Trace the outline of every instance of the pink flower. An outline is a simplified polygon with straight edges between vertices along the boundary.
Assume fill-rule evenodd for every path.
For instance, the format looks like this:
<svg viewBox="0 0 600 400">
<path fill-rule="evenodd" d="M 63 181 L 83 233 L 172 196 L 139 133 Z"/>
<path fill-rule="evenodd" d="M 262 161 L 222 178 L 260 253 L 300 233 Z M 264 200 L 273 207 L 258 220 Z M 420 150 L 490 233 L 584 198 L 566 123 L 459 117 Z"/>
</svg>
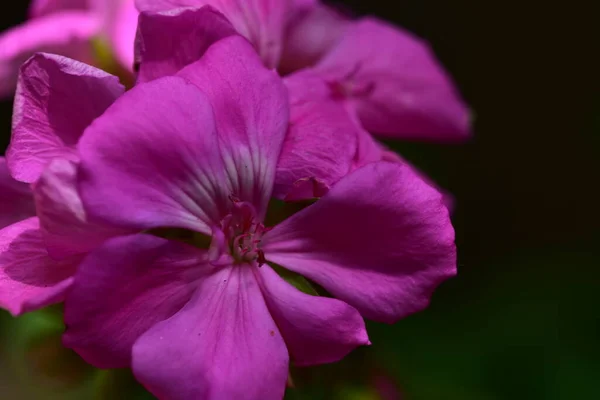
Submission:
<svg viewBox="0 0 600 400">
<path fill-rule="evenodd" d="M 310 59 L 315 65 L 297 63 L 296 67 L 309 66 L 284 79 L 290 95 L 290 127 L 279 162 L 274 196 L 289 200 L 298 200 L 322 196 L 336 182 L 355 168 L 370 162 L 389 159 L 383 146 L 374 141 L 363 125 L 373 113 L 360 111 L 367 108 L 377 114 L 371 120 L 384 122 L 398 130 L 399 137 L 438 140 L 457 140 L 462 128 L 455 128 L 456 116 L 465 115 L 466 109 L 428 49 L 421 41 L 384 23 L 369 19 L 353 22 L 332 9 L 309 2 L 297 3 L 295 8 L 280 2 L 291 20 L 284 50 L 288 60 L 283 67 L 295 58 L 299 61 Z M 139 68 L 138 82 L 144 82 L 174 73 L 198 59 L 214 42 L 243 31 L 238 25 L 245 21 L 238 12 L 233 27 L 222 14 L 207 6 L 199 9 L 184 8 L 166 13 L 141 13 L 136 49 Z M 420 99 L 409 107 L 397 100 L 402 96 Z M 168 2 L 152 2 L 154 9 L 176 6 Z M 258 7 L 257 3 L 249 3 L 247 10 L 267 10 L 269 5 Z M 252 14 L 270 21 L 274 14 Z M 359 39 L 367 44 L 357 47 L 350 43 Z M 191 0 L 184 5 L 200 5 L 198 0 Z M 360 86 L 370 89 L 356 96 Z M 373 43 L 387 46 L 379 52 Z M 224 11 L 223 5 L 206 2 Z M 410 95 L 409 86 L 420 92 Z M 452 203 L 451 196 L 445 194 L 448 204 Z M 226 15 L 236 12 L 228 7 Z M 421 71 L 421 78 L 415 75 L 415 71 Z M 327 118 L 329 123 L 323 125 L 323 118 Z M 376 85 L 383 90 L 372 90 Z"/>
<path fill-rule="evenodd" d="M 109 106 L 124 90 L 117 78 L 97 69 L 64 57 L 39 53 L 29 60 L 21 68 L 15 102 L 12 139 L 7 154 L 8 160 L 0 159 L 0 192 L 3 206 L 0 215 L 0 306 L 16 315 L 62 301 L 72 282 L 72 277 L 83 256 L 109 237 L 130 232 L 88 221 L 76 187 L 77 143 L 85 128 Z M 33 190 L 25 183 L 33 183 Z"/>
<path fill-rule="evenodd" d="M 370 17 L 353 20 L 330 8 L 315 1 L 288 0 L 135 0 L 139 10 L 156 12 L 182 7 L 194 7 L 211 6 L 224 14 L 236 31 L 251 41 L 267 67 L 280 69 L 280 73 L 310 74 L 323 79 L 331 87 L 326 96 L 347 104 L 352 113 L 356 113 L 361 125 L 369 132 L 391 138 L 448 142 L 464 140 L 470 136 L 470 113 L 448 75 L 439 64 L 427 43 L 408 32 L 375 18 Z M 205 26 L 199 30 L 223 33 L 221 24 L 211 25 L 199 20 Z M 193 42 L 182 42 L 178 47 L 192 47 Z M 197 54 L 206 46 L 195 49 Z"/>
<path fill-rule="evenodd" d="M 7 96 L 14 90 L 19 66 L 36 52 L 49 52 L 61 54 L 91 64 L 100 63 L 91 43 L 95 39 L 107 42 L 123 67 L 130 69 L 133 64 L 133 45 L 138 14 L 132 0 L 34 0 L 30 7 L 30 20 L 3 33 L 0 37 L 0 96 Z"/>
<path fill-rule="evenodd" d="M 211 46 L 200 60 L 176 74 L 140 84 L 119 98 L 86 131 L 79 144 L 81 161 L 78 174 L 80 193 L 91 220 L 147 233 L 112 238 L 84 259 L 66 302 L 67 344 L 96 366 L 110 369 L 132 365 L 137 378 L 160 399 L 282 399 L 290 360 L 299 366 L 336 361 L 357 346 L 369 343 L 361 316 L 388 323 L 425 308 L 436 285 L 455 273 L 454 233 L 439 193 L 421 180 L 410 168 L 398 163 L 376 162 L 360 167 L 338 181 L 320 200 L 270 229 L 263 225 L 275 180 L 278 160 L 288 127 L 289 109 L 286 88 L 275 73 L 265 68 L 247 41 L 234 35 Z M 313 296 L 296 289 L 276 273 L 274 264 L 317 282 L 336 298 Z M 193 245 L 150 235 L 165 228 L 185 229 Z"/>
</svg>

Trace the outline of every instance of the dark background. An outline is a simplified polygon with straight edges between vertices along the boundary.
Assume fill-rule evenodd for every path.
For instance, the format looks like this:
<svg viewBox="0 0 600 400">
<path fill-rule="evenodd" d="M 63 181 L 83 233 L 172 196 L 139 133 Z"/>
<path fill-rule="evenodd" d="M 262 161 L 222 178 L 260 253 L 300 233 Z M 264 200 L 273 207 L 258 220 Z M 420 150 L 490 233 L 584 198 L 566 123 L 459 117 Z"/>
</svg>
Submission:
<svg viewBox="0 0 600 400">
<path fill-rule="evenodd" d="M 572 2 L 556 6 L 465 1 L 391 0 L 348 1 L 343 2 L 359 14 L 374 14 L 397 23 L 426 39 L 457 82 L 461 92 L 476 114 L 475 135 L 470 144 L 448 146 L 411 143 L 389 143 L 456 196 L 457 206 L 454 217 L 459 249 L 459 276 L 441 286 L 428 310 L 392 326 L 371 325 L 372 346 L 367 355 L 390 374 L 409 400 L 568 399 L 600 398 L 600 253 L 600 199 L 597 191 L 600 123 L 599 66 L 592 60 L 599 49 L 592 46 L 597 33 L 591 21 L 592 13 Z M 26 2 L 13 3 L 1 13 L 1 31 L 25 19 Z M 0 103 L 0 151 L 9 143 L 11 101 Z"/>
</svg>

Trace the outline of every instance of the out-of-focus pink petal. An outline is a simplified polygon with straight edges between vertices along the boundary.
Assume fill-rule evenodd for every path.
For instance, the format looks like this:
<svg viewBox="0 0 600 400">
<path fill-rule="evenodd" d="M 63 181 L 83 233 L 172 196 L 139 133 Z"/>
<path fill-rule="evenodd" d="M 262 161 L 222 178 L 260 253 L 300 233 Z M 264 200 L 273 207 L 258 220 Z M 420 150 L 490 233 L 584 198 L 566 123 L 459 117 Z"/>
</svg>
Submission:
<svg viewBox="0 0 600 400">
<path fill-rule="evenodd" d="M 365 18 L 354 23 L 344 34 L 340 42 L 315 66 L 315 71 L 335 85 L 339 94 L 353 103 L 364 127 L 371 132 L 394 138 L 445 141 L 465 140 L 470 134 L 470 113 L 448 75 L 439 64 L 427 43 L 407 32 L 377 19 Z"/>
<path fill-rule="evenodd" d="M 195 282 L 206 270 L 207 266 L 203 264 L 203 251 L 184 244 L 148 235 L 141 234 L 113 238 L 87 256 L 78 268 L 74 283 L 66 301 L 65 318 L 67 330 L 63 338 L 64 345 L 77 351 L 86 361 L 99 368 L 124 368 L 130 366 L 132 346 L 139 337 L 155 324 L 174 315 L 189 301 L 195 288 Z M 205 313 L 211 310 L 201 310 Z"/>
<path fill-rule="evenodd" d="M 289 116 L 288 94 L 283 83 L 275 71 L 270 71 L 263 66 L 252 47 L 243 37 L 232 36 L 221 40 L 210 47 L 199 61 L 183 69 L 179 75 L 193 82 L 208 96 L 214 111 L 221 147 L 221 152 L 234 193 L 240 200 L 252 203 L 256 209 L 260 221 L 264 217 L 273 186 L 277 163 L 288 126 Z"/>
<path fill-rule="evenodd" d="M 6 162 L 5 157 L 0 157 L 0 229 L 19 221 L 34 216 L 36 212 L 32 194 L 30 187 L 26 184 L 15 180 L 10 176 Z"/>
<path fill-rule="evenodd" d="M 138 21 L 138 13 L 133 0 L 119 0 L 117 6 L 113 20 L 109 21 L 108 30 L 108 36 L 109 42 L 115 54 L 118 61 L 128 70 L 132 70 L 134 65 L 134 45 Z"/>
<path fill-rule="evenodd" d="M 56 259 L 61 259 L 78 254 L 86 253 L 97 247 L 107 239 L 114 236 L 129 233 L 125 230 L 90 221 L 85 211 L 77 189 L 77 165 L 67 160 L 55 158 L 43 172 L 38 181 L 33 184 L 35 201 L 41 228 L 49 254 Z"/>
<path fill-rule="evenodd" d="M 186 66 L 198 60 L 211 45 L 222 38 L 236 34 L 235 30 L 230 23 L 222 14 L 211 7 L 207 6 L 198 9 L 180 9 L 159 13 L 145 12 L 140 14 L 138 33 L 136 39 L 136 62 L 139 66 L 137 82 L 146 82 L 164 76 L 173 75 Z"/>
<path fill-rule="evenodd" d="M 309 295 L 301 292 L 285 281 L 267 265 L 263 265 L 260 269 L 260 281 L 268 308 L 284 338 L 292 360 L 296 366 L 305 366 L 339 361 L 357 346 L 370 344 L 364 322 L 358 311 L 345 303 L 336 299 Z"/>
<path fill-rule="evenodd" d="M 285 198 L 298 180 L 309 178 L 315 178 L 327 186 L 331 186 L 350 171 L 357 152 L 359 129 L 353 122 L 346 110 L 344 105 L 327 97 L 328 89 L 326 83 L 318 78 L 312 78 L 298 75 L 285 81 L 290 95 L 290 124 L 278 163 L 274 191 L 274 197 Z"/>
<path fill-rule="evenodd" d="M 84 205 L 91 216 L 106 220 L 109 224 L 137 229 L 165 227 L 179 227 L 198 231 L 211 235 L 211 226 L 219 223 L 226 211 L 227 199 L 232 192 L 228 187 L 212 110 L 207 98 L 196 86 L 178 77 L 164 77 L 149 83 L 138 85 L 126 93 L 120 98 L 85 131 L 79 146 L 81 161 L 79 175 L 79 189 Z"/>
<path fill-rule="evenodd" d="M 45 248 L 37 217 L 32 217 L 0 230 L 0 307 L 7 309 L 12 315 L 19 315 L 25 312 L 32 311 L 62 301 L 72 282 L 72 276 L 80 259 L 76 257 L 58 262 L 50 258 Z"/>
<path fill-rule="evenodd" d="M 89 41 L 91 37 L 98 33 L 101 25 L 99 19 L 93 14 L 75 11 L 67 11 L 28 21 L 22 25 L 13 28 L 0 35 L 0 96 L 6 96 L 12 94 L 16 85 L 19 68 L 23 63 L 36 52 L 58 53 L 84 62 L 91 63 L 93 59 L 92 49 Z"/>
<path fill-rule="evenodd" d="M 90 0 L 33 0 L 30 5 L 29 10 L 29 16 L 32 18 L 37 18 L 45 15 L 57 13 L 63 11 L 72 10 L 85 11 L 90 9 Z"/>
<path fill-rule="evenodd" d="M 214 7 L 225 15 L 239 33 L 248 39 L 254 46 L 263 61 L 268 68 L 274 68 L 278 65 L 282 49 L 284 30 L 286 26 L 290 5 L 289 1 L 283 0 L 136 0 L 136 5 L 140 11 L 160 11 L 173 9 L 181 7 L 199 7 L 207 5 Z"/>
<path fill-rule="evenodd" d="M 124 89 L 116 77 L 88 65 L 62 56 L 41 53 L 35 55 L 22 66 L 13 110 L 13 132 L 11 142 L 7 152 L 7 160 L 12 176 L 24 182 L 34 182 L 52 158 L 59 157 L 77 161 L 76 145 L 85 128 L 109 106 L 118 97 L 123 93 Z"/>
<path fill-rule="evenodd" d="M 432 292 L 442 281 L 456 273 L 456 254 L 453 229 L 440 194 L 419 178 L 409 166 L 379 161 L 360 168 L 339 181 L 324 197 L 273 228 L 262 238 L 263 248 L 267 259 L 314 280 L 336 297 L 357 308 L 363 316 L 374 320 L 391 323 L 407 315 L 421 310 L 427 306 Z"/>
<path fill-rule="evenodd" d="M 199 281 L 199 287 L 190 302 L 179 312 L 169 319 L 156 325 L 139 338 L 133 348 L 133 369 L 136 376 L 154 395 L 161 399 L 178 400 L 198 399 L 215 400 L 246 399 L 251 400 L 279 400 L 283 398 L 288 372 L 288 354 L 284 341 L 276 324 L 270 315 L 251 267 L 243 265 L 216 269 L 213 274 Z"/>
<path fill-rule="evenodd" d="M 311 4 L 299 4 L 300 9 L 291 15 L 286 32 L 281 61 L 278 69 L 281 73 L 286 74 L 316 64 L 339 40 L 350 23 L 349 19 L 333 8 L 323 5 L 317 5 L 313 7 L 306 7 Z M 305 3 L 314 3 L 310 1 Z"/>
</svg>

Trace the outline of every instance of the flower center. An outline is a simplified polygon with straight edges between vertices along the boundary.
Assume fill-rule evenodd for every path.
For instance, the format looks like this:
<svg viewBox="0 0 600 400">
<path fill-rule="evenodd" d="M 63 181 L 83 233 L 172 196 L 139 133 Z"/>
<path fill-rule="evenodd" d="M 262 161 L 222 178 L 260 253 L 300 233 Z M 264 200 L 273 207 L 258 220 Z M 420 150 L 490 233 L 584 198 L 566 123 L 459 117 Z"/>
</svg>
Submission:
<svg viewBox="0 0 600 400">
<path fill-rule="evenodd" d="M 256 262 L 259 266 L 265 263 L 264 254 L 260 247 L 260 242 L 263 234 L 269 230 L 260 222 L 256 219 L 256 212 L 254 208 L 250 203 L 235 201 L 231 212 L 221 222 L 220 226 L 213 228 L 213 233 L 211 245 L 209 251 L 209 260 L 214 265 L 247 264 L 252 264 Z"/>
</svg>

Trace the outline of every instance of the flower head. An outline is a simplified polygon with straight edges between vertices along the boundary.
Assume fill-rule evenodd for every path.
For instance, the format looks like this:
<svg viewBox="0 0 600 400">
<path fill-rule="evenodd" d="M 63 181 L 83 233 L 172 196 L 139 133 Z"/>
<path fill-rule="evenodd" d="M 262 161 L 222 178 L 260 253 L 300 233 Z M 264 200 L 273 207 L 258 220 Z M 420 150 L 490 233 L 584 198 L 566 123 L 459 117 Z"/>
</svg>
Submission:
<svg viewBox="0 0 600 400">
<path fill-rule="evenodd" d="M 398 163 L 376 162 L 358 168 L 335 183 L 321 199 L 270 229 L 264 227 L 265 217 L 277 174 L 277 165 L 288 129 L 289 105 L 285 86 L 276 73 L 265 68 L 247 40 L 233 35 L 210 46 L 202 58 L 177 74 L 142 83 L 115 101 L 85 132 L 78 147 L 81 161 L 77 176 L 83 203 L 92 220 L 144 232 L 111 239 L 88 255 L 81 264 L 66 303 L 66 342 L 88 361 L 104 369 L 132 365 L 135 375 L 149 390 L 162 399 L 281 399 L 284 391 L 290 358 L 297 366 L 336 361 L 357 346 L 369 343 L 361 316 L 391 323 L 426 306 L 433 289 L 443 280 L 455 273 L 454 234 L 440 194 L 419 178 L 412 169 Z M 275 272 L 280 268 L 308 277 L 336 298 L 314 296 L 295 289 Z M 193 231 L 191 244 L 151 235 L 164 227 Z"/>
<path fill-rule="evenodd" d="M 176 9 L 211 7 L 222 13 L 236 31 L 251 42 L 267 67 L 276 68 L 283 74 L 309 74 L 324 80 L 330 87 L 327 96 L 346 104 L 352 113 L 356 113 L 359 124 L 371 133 L 392 138 L 448 142 L 466 140 L 470 135 L 470 111 L 463 101 L 449 76 L 440 65 L 428 44 L 410 33 L 381 20 L 369 17 L 353 19 L 334 9 L 315 1 L 287 0 L 136 0 L 136 6 L 152 20 L 151 13 Z M 207 36 L 203 35 L 199 38 L 181 42 L 177 47 L 196 48 L 186 54 L 198 54 L 204 51 Z M 222 24 L 207 23 L 205 19 L 195 21 L 211 33 L 210 38 L 215 41 L 219 35 L 227 35 Z"/>
</svg>

